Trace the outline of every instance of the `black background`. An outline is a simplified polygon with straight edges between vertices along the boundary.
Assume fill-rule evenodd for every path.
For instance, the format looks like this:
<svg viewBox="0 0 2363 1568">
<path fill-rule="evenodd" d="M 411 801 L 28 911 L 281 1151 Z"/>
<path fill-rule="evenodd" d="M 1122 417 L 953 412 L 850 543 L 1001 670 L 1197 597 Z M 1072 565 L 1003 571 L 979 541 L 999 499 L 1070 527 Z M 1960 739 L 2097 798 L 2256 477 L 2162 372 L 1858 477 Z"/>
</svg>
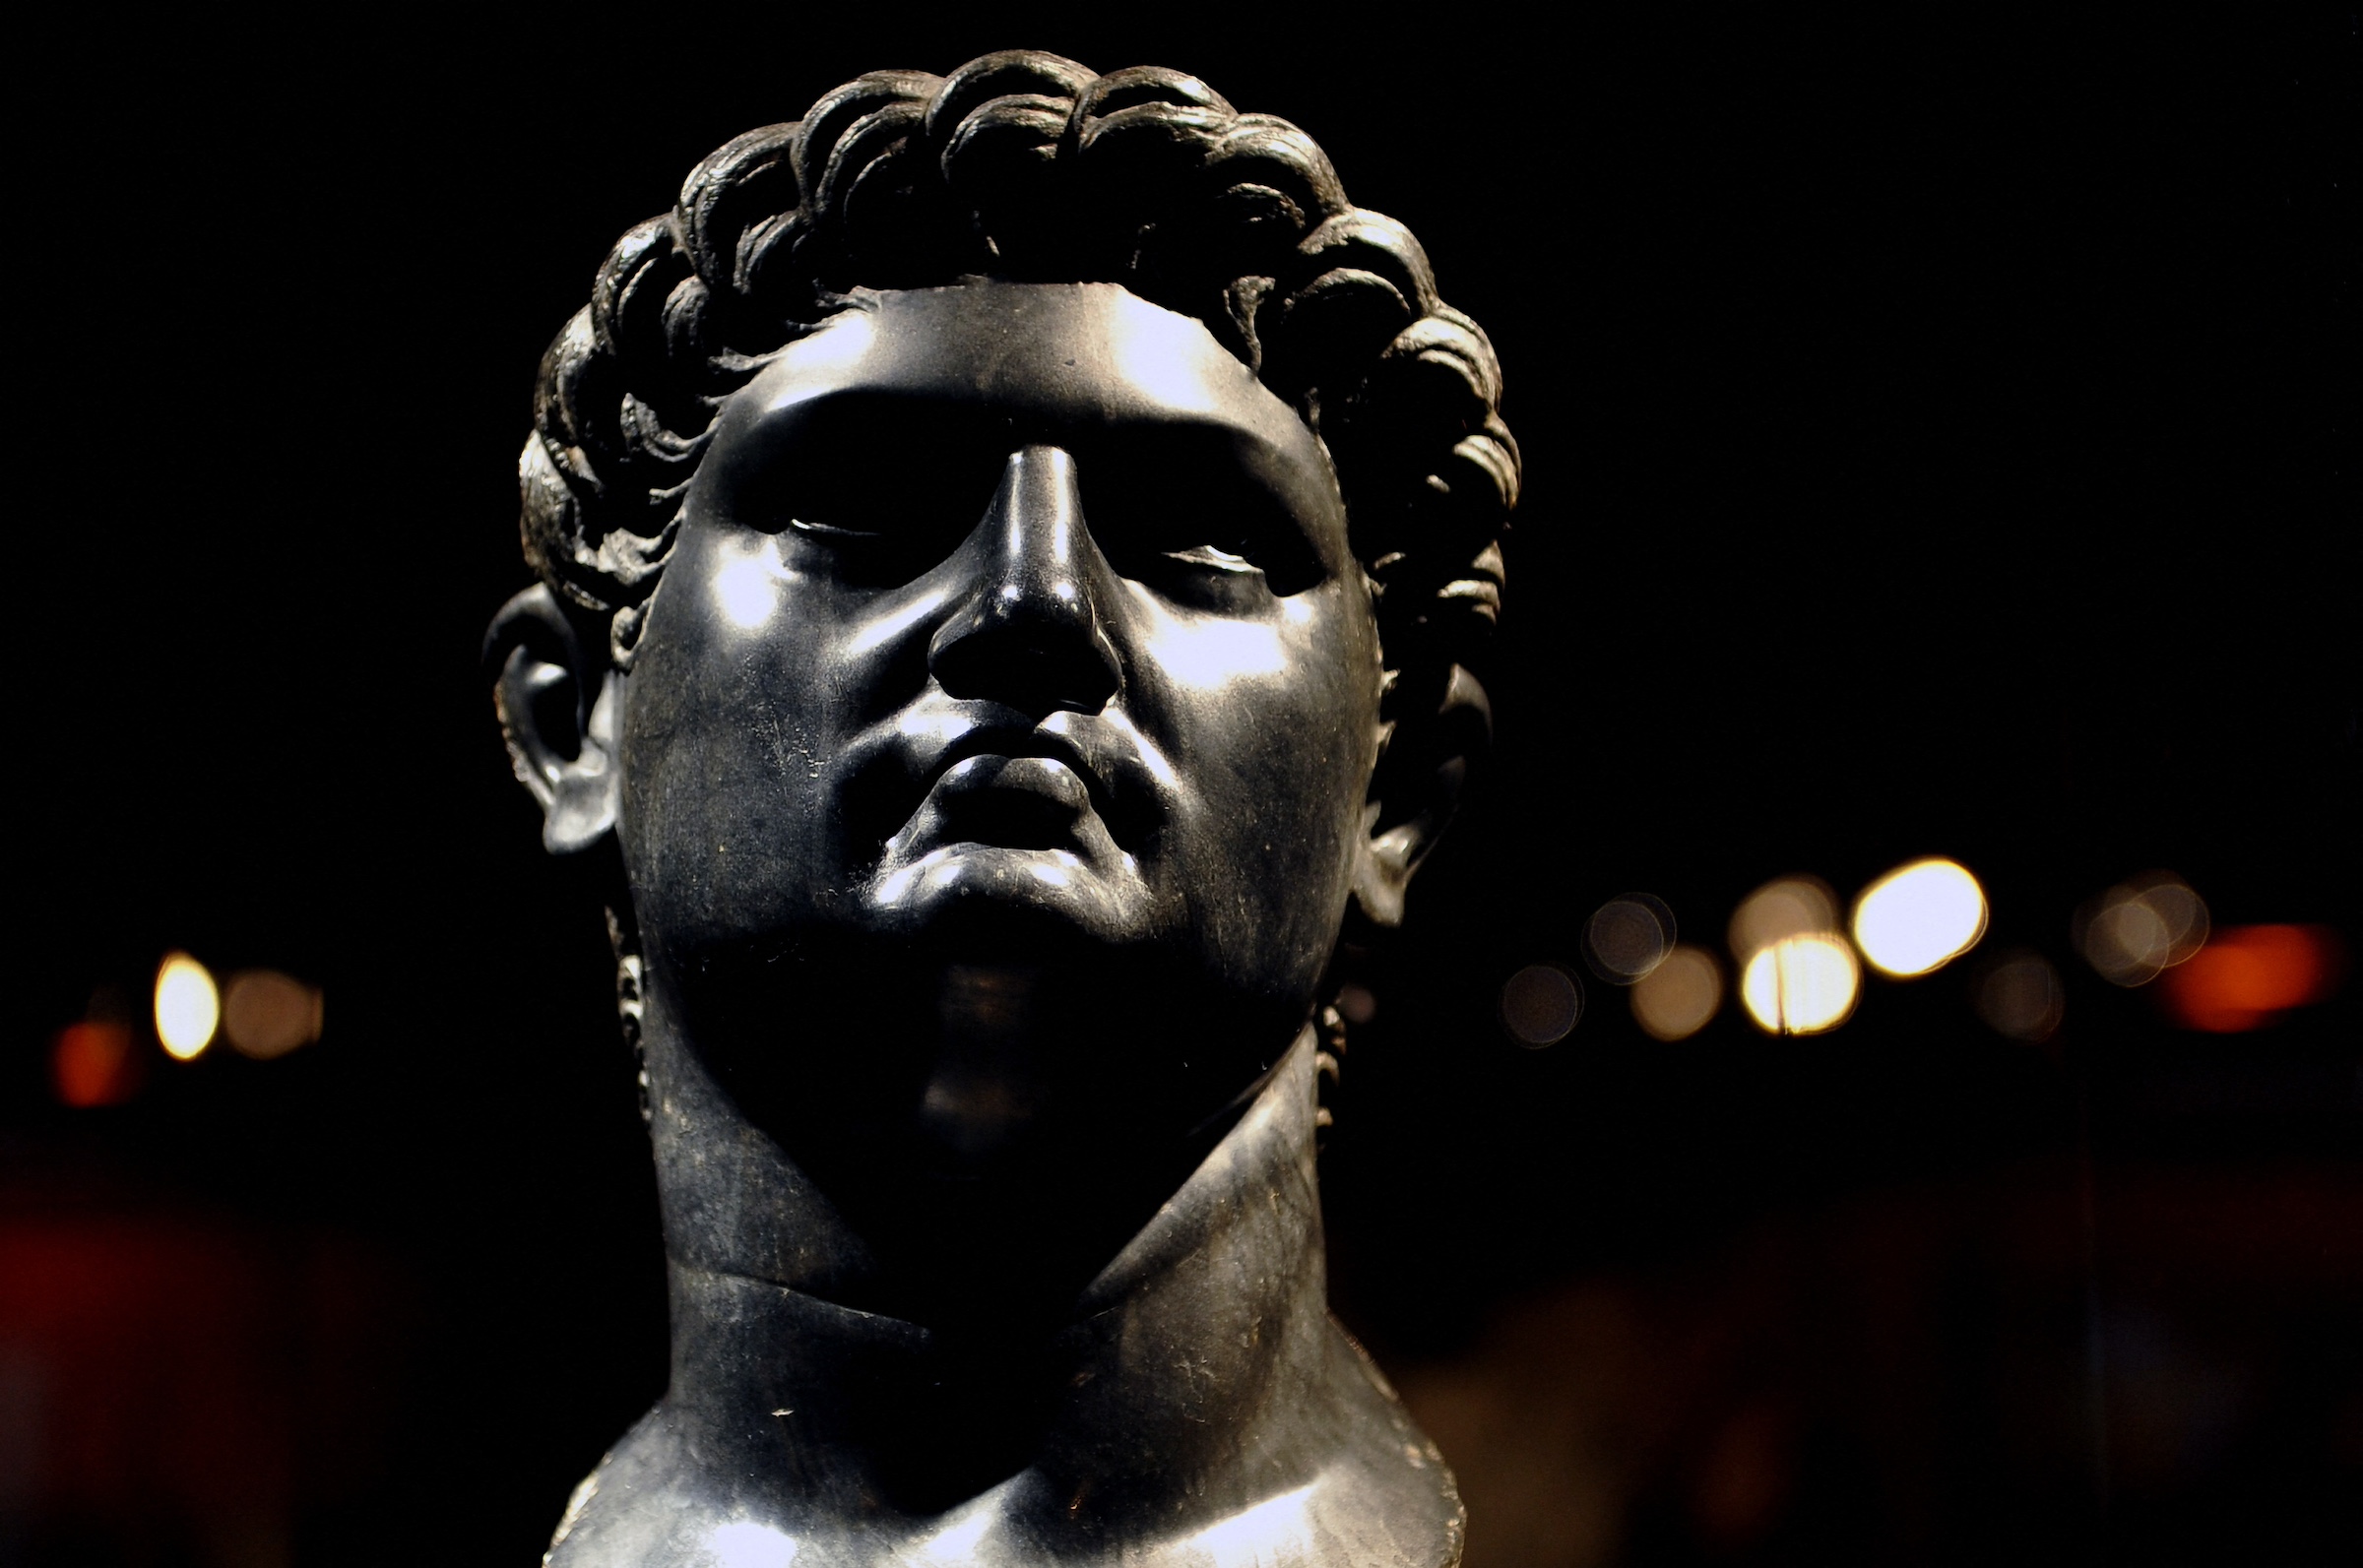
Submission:
<svg viewBox="0 0 2363 1568">
<path fill-rule="evenodd" d="M 2310 1560 L 2351 1509 L 2363 1454 L 2355 992 L 2257 1035 L 2183 1035 L 2070 958 L 2069 910 L 2111 881 L 2160 865 L 2189 877 L 2224 921 L 2356 922 L 2355 18 L 2343 9 L 2026 18 L 1900 6 L 1844 17 L 1652 9 L 1620 22 L 1368 10 L 1300 16 L 1112 14 L 726 11 L 86 21 L 21 55 L 12 199 L 14 893 L 18 995 L 0 1049 L 1 1221 L 32 1230 L 209 1238 L 273 1280 L 345 1280 L 332 1310 L 263 1289 L 288 1336 L 349 1348 L 346 1392 L 324 1395 L 316 1358 L 278 1363 L 285 1474 L 229 1526 L 160 1484 L 74 1482 L 43 1453 L 0 1498 L 0 1548 L 38 1562 L 531 1562 L 575 1479 L 662 1386 L 665 1337 L 654 1204 L 596 910 L 549 861 L 497 742 L 477 642 L 520 565 L 513 475 L 535 362 L 609 245 L 710 149 L 871 67 L 951 68 L 1008 43 L 1197 71 L 1239 106 L 1296 119 L 1324 144 L 1357 203 L 1404 220 L 1501 349 L 1527 470 L 1498 665 L 1499 764 L 1414 896 L 1409 933 L 1378 965 L 1326 1165 L 1340 1312 L 1417 1396 L 1484 1365 L 1592 1282 L 1627 1281 L 1666 1313 L 1736 1291 L 1725 1263 L 1765 1247 L 1841 1277 L 1882 1246 L 1832 1215 L 1992 1211 L 1996 1245 L 2056 1222 L 2068 1262 L 2027 1268 L 2064 1301 L 2046 1399 L 2081 1410 L 2121 1301 L 2147 1292 L 2146 1323 L 2234 1322 L 2251 1391 L 2224 1436 L 2148 1471 L 1992 1395 L 2009 1271 L 1962 1260 L 1916 1328 L 1937 1370 L 1901 1421 L 1926 1463 L 1883 1470 L 1872 1425 L 1813 1414 L 1851 1348 L 1785 1351 L 1778 1497 L 1728 1530 L 1674 1461 L 1624 1485 L 1613 1524 L 1488 1541 L 1482 1467 L 1461 1456 L 1483 1562 Z M 1521 964 L 1574 960 L 1581 920 L 1608 896 L 1646 889 L 1709 946 L 1750 887 L 1800 870 L 1849 891 L 1904 857 L 1959 856 L 1992 896 L 1992 942 L 2042 949 L 2070 975 L 2067 1026 L 2047 1049 L 2006 1042 L 1977 1024 L 1959 973 L 1872 988 L 1853 1024 L 1818 1040 L 1769 1040 L 1732 1015 L 1678 1046 L 1648 1041 L 1605 985 L 1564 1044 L 1525 1052 L 1494 1021 L 1497 988 Z M 109 986 L 136 1001 L 167 947 L 323 983 L 327 1036 L 286 1061 L 162 1063 L 128 1106 L 70 1113 L 47 1098 L 47 1042 Z M 2112 1192 L 2177 1255 L 2160 1183 L 2262 1238 L 2200 1296 L 2109 1271 Z"/>
</svg>

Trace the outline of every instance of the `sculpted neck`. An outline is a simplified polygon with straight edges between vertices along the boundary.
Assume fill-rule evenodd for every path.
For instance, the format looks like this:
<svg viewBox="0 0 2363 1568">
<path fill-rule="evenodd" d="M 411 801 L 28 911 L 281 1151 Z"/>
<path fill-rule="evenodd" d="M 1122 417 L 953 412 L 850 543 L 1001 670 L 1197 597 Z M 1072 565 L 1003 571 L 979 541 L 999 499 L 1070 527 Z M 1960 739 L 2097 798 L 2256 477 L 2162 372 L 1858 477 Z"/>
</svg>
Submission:
<svg viewBox="0 0 2363 1568">
<path fill-rule="evenodd" d="M 1307 1446 L 1299 1417 L 1334 1373 L 1313 1159 L 1315 1051 L 1308 1029 L 1214 1151 L 1082 1291 L 1063 1325 L 1001 1344 L 843 1304 L 866 1299 L 873 1255 L 862 1236 L 769 1136 L 747 1124 L 653 1006 L 647 1029 L 655 1147 L 668 1244 L 672 1321 L 671 1382 L 659 1413 L 700 1452 L 734 1451 L 740 1474 L 762 1478 L 773 1505 L 800 1515 L 934 1515 L 997 1491 L 1000 1511 L 1045 1505 L 1072 1515 L 1086 1497 L 1149 1517 L 1205 1512 L 1214 1520 L 1312 1479 L 1321 1454 Z"/>
</svg>

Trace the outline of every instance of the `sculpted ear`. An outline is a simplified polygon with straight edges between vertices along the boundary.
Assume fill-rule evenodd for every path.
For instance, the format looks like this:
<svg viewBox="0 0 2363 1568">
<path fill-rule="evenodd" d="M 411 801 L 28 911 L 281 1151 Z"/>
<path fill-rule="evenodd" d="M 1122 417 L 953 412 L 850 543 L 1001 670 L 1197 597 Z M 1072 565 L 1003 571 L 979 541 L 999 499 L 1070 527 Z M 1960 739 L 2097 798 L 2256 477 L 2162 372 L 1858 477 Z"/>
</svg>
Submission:
<svg viewBox="0 0 2363 1568">
<path fill-rule="evenodd" d="M 1373 777 L 1371 799 L 1366 809 L 1364 838 L 1359 847 L 1353 889 L 1357 904 L 1374 924 L 1390 928 L 1401 923 L 1407 885 L 1450 819 L 1473 769 L 1489 755 L 1492 739 L 1491 706 L 1482 684 L 1465 667 L 1453 664 L 1433 706 L 1422 700 L 1398 721 Z"/>
<path fill-rule="evenodd" d="M 499 610 L 485 636 L 484 664 L 493 674 L 496 712 L 516 774 L 544 812 L 543 845 L 553 854 L 572 854 L 595 846 L 613 831 L 618 817 L 619 781 L 614 748 L 622 679 L 603 656 L 591 660 L 573 624 L 546 587 L 537 586 L 515 596 Z"/>
</svg>

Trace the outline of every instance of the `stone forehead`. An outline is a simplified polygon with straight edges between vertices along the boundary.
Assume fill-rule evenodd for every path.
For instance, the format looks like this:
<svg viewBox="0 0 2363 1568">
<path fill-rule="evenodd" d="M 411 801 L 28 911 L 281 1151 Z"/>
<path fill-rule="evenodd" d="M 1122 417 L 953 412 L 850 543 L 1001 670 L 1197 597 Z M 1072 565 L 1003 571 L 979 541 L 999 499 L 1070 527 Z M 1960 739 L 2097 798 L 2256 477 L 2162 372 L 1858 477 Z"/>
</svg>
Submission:
<svg viewBox="0 0 2363 1568">
<path fill-rule="evenodd" d="M 1118 283 L 1020 283 L 979 280 L 951 286 L 863 293 L 814 333 L 788 346 L 748 387 L 744 403 L 749 412 L 781 410 L 856 380 L 879 386 L 974 393 L 985 400 L 1022 400 L 1047 408 L 1070 402 L 1074 413 L 1222 420 L 1285 447 L 1318 447 L 1294 409 L 1269 391 L 1195 319 L 1141 298 Z"/>
</svg>

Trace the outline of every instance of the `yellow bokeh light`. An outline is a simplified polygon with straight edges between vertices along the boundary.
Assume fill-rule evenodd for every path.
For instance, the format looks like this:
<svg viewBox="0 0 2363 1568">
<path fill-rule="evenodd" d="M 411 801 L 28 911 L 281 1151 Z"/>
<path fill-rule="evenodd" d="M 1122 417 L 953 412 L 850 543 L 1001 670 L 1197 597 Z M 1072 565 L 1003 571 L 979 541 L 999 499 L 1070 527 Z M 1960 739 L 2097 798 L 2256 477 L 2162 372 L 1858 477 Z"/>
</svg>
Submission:
<svg viewBox="0 0 2363 1568">
<path fill-rule="evenodd" d="M 1643 1031 L 1660 1041 L 1679 1040 L 1694 1034 L 1712 1020 L 1723 998 L 1723 981 L 1720 968 L 1709 954 L 1692 945 L 1676 946 L 1669 955 L 1633 986 L 1629 994 L 1633 1016 Z"/>
<path fill-rule="evenodd" d="M 1790 876 L 1763 885 L 1744 900 L 1732 917 L 1727 934 L 1734 960 L 1744 968 L 1756 953 L 1786 938 L 1807 935 L 1834 934 L 1838 929 L 1836 903 L 1826 884 L 1814 877 Z"/>
<path fill-rule="evenodd" d="M 1845 940 L 1833 935 L 1809 934 L 1785 938 L 1757 951 L 1747 964 L 1741 983 L 1742 1002 L 1755 1022 L 1769 1033 L 1798 1035 L 1821 1033 L 1836 1028 L 1851 1014 L 1859 989 L 1859 968 Z"/>
<path fill-rule="evenodd" d="M 192 1060 L 211 1044 L 221 1021 L 221 998 L 212 973 L 190 955 L 177 953 L 168 956 L 160 968 L 156 981 L 154 1011 L 159 1037 L 167 1053 L 180 1060 Z"/>
<path fill-rule="evenodd" d="M 1948 859 L 1929 858 L 1901 866 L 1873 883 L 1858 899 L 1851 923 L 1855 942 L 1873 967 L 1890 975 L 1911 976 L 1929 973 L 1976 945 L 1987 925 L 1987 903 L 1978 882 L 1965 868 Z"/>
</svg>

